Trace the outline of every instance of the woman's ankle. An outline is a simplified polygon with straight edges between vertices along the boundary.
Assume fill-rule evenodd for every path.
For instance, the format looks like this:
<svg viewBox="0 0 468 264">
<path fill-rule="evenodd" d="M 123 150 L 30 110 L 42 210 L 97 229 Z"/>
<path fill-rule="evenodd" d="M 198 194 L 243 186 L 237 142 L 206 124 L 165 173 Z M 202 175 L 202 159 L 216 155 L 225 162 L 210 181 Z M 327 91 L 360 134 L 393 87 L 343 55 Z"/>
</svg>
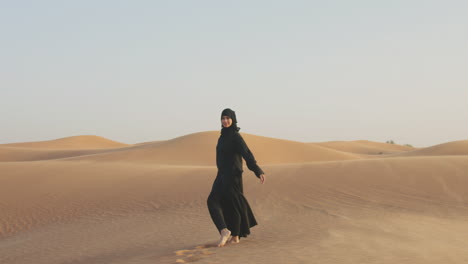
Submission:
<svg viewBox="0 0 468 264">
<path fill-rule="evenodd" d="M 232 236 L 230 240 L 230 242 L 235 243 L 239 243 L 240 239 L 238 235 L 236 236 Z"/>
<path fill-rule="evenodd" d="M 229 233 L 230 235 L 231 231 L 226 228 L 224 228 L 220 230 L 220 233 L 221 235 Z"/>
</svg>

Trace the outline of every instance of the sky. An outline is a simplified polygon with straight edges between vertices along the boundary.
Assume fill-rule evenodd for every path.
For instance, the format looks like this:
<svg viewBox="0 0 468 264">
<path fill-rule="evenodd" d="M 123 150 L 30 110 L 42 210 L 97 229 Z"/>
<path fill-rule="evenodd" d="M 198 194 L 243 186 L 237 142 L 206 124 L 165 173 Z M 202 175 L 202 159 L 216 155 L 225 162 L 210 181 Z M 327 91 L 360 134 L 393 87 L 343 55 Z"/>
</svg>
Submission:
<svg viewBox="0 0 468 264">
<path fill-rule="evenodd" d="M 221 129 L 220 114 L 225 107 L 236 111 L 240 132 L 304 142 L 317 142 L 341 140 L 369 140 L 383 142 L 391 139 L 396 143 L 423 147 L 468 138 L 468 1 L 399 0 L 387 1 L 363 0 L 295 1 L 256 0 L 218 1 L 148 1 L 88 1 L 7 1 L 0 0 L 0 143 L 39 141 L 79 135 L 96 135 L 128 144 L 173 138 L 197 132 Z"/>
</svg>

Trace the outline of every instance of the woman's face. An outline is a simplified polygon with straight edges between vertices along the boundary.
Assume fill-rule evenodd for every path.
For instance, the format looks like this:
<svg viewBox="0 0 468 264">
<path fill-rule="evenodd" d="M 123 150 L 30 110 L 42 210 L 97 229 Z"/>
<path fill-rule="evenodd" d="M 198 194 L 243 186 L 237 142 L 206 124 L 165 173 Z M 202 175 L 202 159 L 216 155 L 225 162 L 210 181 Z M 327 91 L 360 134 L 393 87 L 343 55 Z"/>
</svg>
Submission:
<svg viewBox="0 0 468 264">
<path fill-rule="evenodd" d="M 222 116 L 221 121 L 223 127 L 227 128 L 231 126 L 232 124 L 232 119 L 228 116 Z"/>
</svg>

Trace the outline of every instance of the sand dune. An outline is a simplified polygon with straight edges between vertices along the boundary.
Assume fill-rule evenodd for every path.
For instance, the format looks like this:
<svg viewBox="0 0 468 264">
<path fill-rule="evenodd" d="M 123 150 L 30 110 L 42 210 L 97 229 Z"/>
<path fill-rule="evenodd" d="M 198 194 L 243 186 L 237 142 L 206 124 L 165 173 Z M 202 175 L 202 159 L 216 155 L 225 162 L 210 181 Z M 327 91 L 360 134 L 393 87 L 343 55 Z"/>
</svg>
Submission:
<svg viewBox="0 0 468 264">
<path fill-rule="evenodd" d="M 89 156 L 72 158 L 73 159 L 116 162 L 117 161 L 181 165 L 199 165 L 206 166 L 215 164 L 215 151 L 217 140 L 219 136 L 219 131 L 209 131 L 191 134 L 170 140 L 145 144 L 110 152 Z M 265 137 L 242 133 L 245 140 L 251 149 L 259 163 L 264 164 L 278 164 L 336 160 L 359 159 L 360 156 L 323 147 L 299 142 Z"/>
<path fill-rule="evenodd" d="M 62 138 L 53 140 L 32 142 L 3 144 L 0 144 L 0 147 L 14 147 L 29 148 L 52 149 L 68 149 L 66 150 L 75 149 L 92 149 L 115 148 L 128 146 L 130 145 L 110 140 L 99 136 L 89 135 L 85 135 L 81 136 L 75 136 Z"/>
<path fill-rule="evenodd" d="M 436 145 L 430 147 L 418 149 L 416 150 L 398 154 L 400 156 L 427 156 L 450 155 L 468 155 L 468 140 L 463 140 L 459 141 L 454 141 Z"/>
<path fill-rule="evenodd" d="M 166 140 L 161 140 L 157 141 L 154 141 L 142 142 L 134 144 L 133 144 L 134 146 L 141 145 L 154 144 L 163 142 Z"/>
<path fill-rule="evenodd" d="M 209 131 L 191 134 L 169 140 L 148 142 L 126 146 L 122 146 L 114 144 L 115 148 L 98 148 L 98 146 L 104 146 L 107 141 L 102 138 L 93 138 L 86 140 L 88 136 L 83 136 L 79 139 L 87 143 L 82 146 L 74 145 L 67 141 L 60 140 L 39 142 L 23 143 L 0 145 L 0 161 L 29 161 L 45 159 L 59 159 L 66 158 L 76 160 L 87 160 L 113 162 L 129 162 L 180 165 L 196 165 L 207 166 L 215 164 L 215 148 L 220 131 Z M 258 161 L 263 164 L 273 164 L 296 163 L 316 161 L 359 159 L 360 156 L 315 145 L 293 141 L 277 139 L 247 134 L 242 135 L 254 153 Z M 73 146 L 73 149 L 65 149 Z"/>
<path fill-rule="evenodd" d="M 32 161 L 56 159 L 77 156 L 93 154 L 112 151 L 116 149 L 132 146 L 127 144 L 121 143 L 97 136 L 76 136 L 72 137 L 69 137 L 46 141 L 29 142 L 5 144 L 0 144 L 0 162 L 11 161 Z"/>
<path fill-rule="evenodd" d="M 4 147 L 0 146 L 0 162 L 15 161 L 34 161 L 55 159 L 59 159 L 69 157 L 85 155 L 93 154 L 110 151 L 113 149 L 78 149 L 74 150 L 56 149 L 42 149 L 34 148 L 12 147 Z"/>
<path fill-rule="evenodd" d="M 83 160 L 108 161 L 117 162 L 121 161 L 130 162 L 181 165 L 213 165 L 214 159 L 214 149 L 219 135 L 219 131 L 209 131 L 196 133 L 168 140 L 145 142 L 129 145 L 111 141 L 101 137 L 91 136 L 84 136 L 72 137 L 48 141 L 7 144 L 0 145 L 0 161 L 27 161 L 68 158 L 72 157 Z M 257 160 L 263 164 L 280 164 L 367 158 L 371 155 L 382 154 L 398 154 L 406 152 L 410 155 L 427 155 L 434 151 L 423 149 L 417 149 L 406 146 L 361 140 L 357 141 L 336 141 L 317 143 L 306 143 L 265 137 L 242 133 L 246 141 L 254 152 Z M 455 153 L 462 152 L 467 148 L 456 144 L 450 144 L 437 153 Z M 97 155 L 87 156 L 92 154 L 101 154 Z M 442 149 L 438 147 L 434 149 Z"/>
<path fill-rule="evenodd" d="M 363 155 L 347 153 L 316 145 L 243 134 L 267 174 L 267 182 L 262 186 L 250 170 L 244 173 L 244 192 L 252 207 L 259 223 L 248 238 L 242 239 L 240 244 L 219 248 L 213 247 L 218 235 L 206 209 L 206 200 L 216 173 L 216 168 L 210 158 L 214 158 L 214 148 L 219 132 L 200 132 L 171 140 L 107 149 L 88 149 L 74 157 L 20 162 L 0 162 L 0 263 L 87 263 L 260 263 L 454 263 L 468 263 L 466 240 L 468 228 L 468 155 L 452 154 L 462 153 L 466 142 L 452 142 L 410 152 L 415 156 L 378 155 L 370 159 L 363 159 Z M 72 150 L 12 147 L 3 145 L 0 150 L 25 149 L 29 154 L 33 151 L 57 151 L 57 158 Z M 275 156 L 279 150 L 286 152 L 284 156 Z M 93 154 L 85 151 L 106 151 Z"/>
<path fill-rule="evenodd" d="M 380 154 L 385 154 L 405 152 L 416 149 L 411 147 L 396 144 L 392 144 L 362 140 L 358 140 L 356 141 L 335 141 L 316 143 L 309 143 L 312 144 L 318 144 L 318 145 L 334 149 L 341 151 L 359 154 L 367 154 L 371 155 Z"/>
</svg>

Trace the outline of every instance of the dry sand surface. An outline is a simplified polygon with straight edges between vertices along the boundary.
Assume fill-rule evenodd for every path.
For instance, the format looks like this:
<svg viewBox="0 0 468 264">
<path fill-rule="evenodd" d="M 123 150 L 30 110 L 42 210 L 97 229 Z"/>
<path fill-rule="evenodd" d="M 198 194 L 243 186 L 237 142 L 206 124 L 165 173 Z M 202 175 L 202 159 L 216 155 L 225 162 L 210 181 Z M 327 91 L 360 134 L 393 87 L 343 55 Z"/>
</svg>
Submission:
<svg viewBox="0 0 468 264">
<path fill-rule="evenodd" d="M 399 263 L 468 263 L 468 141 L 457 141 L 420 149 L 367 141 L 304 143 L 242 134 L 268 177 L 264 185 L 246 168 L 244 175 L 244 190 L 259 223 L 248 238 L 243 238 L 239 244 L 231 244 L 221 248 L 214 247 L 219 235 L 209 216 L 206 200 L 216 174 L 215 147 L 220 132 L 210 131 L 192 134 L 170 140 L 129 145 L 94 136 L 80 136 L 48 141 L 0 145 L 0 263 L 12 264 L 95 263 L 276 263 Z"/>
</svg>

